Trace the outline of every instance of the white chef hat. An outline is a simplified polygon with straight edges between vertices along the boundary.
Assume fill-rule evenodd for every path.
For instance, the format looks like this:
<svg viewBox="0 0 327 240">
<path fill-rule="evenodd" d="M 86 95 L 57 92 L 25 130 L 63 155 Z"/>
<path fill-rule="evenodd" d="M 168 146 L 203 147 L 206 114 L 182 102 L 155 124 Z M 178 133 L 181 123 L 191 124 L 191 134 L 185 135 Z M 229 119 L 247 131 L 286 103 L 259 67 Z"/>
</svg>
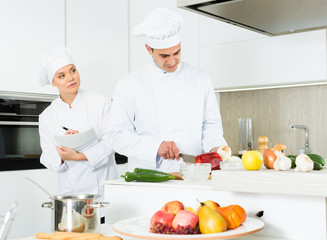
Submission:
<svg viewBox="0 0 327 240">
<path fill-rule="evenodd" d="M 51 50 L 44 55 L 42 59 L 40 64 L 39 79 L 39 83 L 43 86 L 47 85 L 52 84 L 53 78 L 56 72 L 61 68 L 65 66 L 70 64 L 74 64 L 73 61 L 70 51 L 67 48 L 63 47 L 58 47 Z"/>
<path fill-rule="evenodd" d="M 158 49 L 162 49 L 169 48 L 175 46 L 181 42 L 181 36 L 180 31 L 182 26 L 183 20 L 181 16 L 175 12 L 164 8 L 158 8 L 146 16 L 142 23 L 134 27 L 133 32 L 134 36 L 143 36 L 146 38 L 146 42 L 151 48 Z"/>
</svg>

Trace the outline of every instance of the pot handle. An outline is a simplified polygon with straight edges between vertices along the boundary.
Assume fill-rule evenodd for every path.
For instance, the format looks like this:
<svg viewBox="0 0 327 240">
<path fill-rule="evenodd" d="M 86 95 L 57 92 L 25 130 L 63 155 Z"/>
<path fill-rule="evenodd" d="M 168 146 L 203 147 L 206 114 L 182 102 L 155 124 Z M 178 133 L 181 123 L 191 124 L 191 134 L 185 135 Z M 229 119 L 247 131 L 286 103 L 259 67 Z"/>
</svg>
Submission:
<svg viewBox="0 0 327 240">
<path fill-rule="evenodd" d="M 53 208 L 53 203 L 51 202 L 44 202 L 46 203 L 42 203 L 42 208 Z"/>
<path fill-rule="evenodd" d="M 93 208 L 97 208 L 106 207 L 111 203 L 107 202 L 100 202 L 96 203 L 90 204 L 84 206 L 84 208 L 88 207 Z"/>
</svg>

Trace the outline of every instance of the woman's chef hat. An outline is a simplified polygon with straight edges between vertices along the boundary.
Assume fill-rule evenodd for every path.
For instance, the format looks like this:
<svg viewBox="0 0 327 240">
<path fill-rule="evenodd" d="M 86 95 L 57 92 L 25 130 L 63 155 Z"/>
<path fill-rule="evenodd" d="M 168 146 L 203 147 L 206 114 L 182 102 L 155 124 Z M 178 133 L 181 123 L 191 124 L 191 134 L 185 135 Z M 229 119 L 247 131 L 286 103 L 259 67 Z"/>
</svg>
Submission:
<svg viewBox="0 0 327 240">
<path fill-rule="evenodd" d="M 61 68 L 65 66 L 70 64 L 74 64 L 73 61 L 70 51 L 67 48 L 63 47 L 58 47 L 51 50 L 47 53 L 46 53 L 42 59 L 40 64 L 39 79 L 40 84 L 43 86 L 47 85 L 52 84 L 53 78 L 56 72 Z"/>
<path fill-rule="evenodd" d="M 175 46 L 181 42 L 181 36 L 180 32 L 183 21 L 182 17 L 178 14 L 174 12 L 164 8 L 158 8 L 146 16 L 142 23 L 134 27 L 133 32 L 134 36 L 145 36 L 146 42 L 151 48 L 158 49 L 162 49 L 169 48 Z"/>
</svg>

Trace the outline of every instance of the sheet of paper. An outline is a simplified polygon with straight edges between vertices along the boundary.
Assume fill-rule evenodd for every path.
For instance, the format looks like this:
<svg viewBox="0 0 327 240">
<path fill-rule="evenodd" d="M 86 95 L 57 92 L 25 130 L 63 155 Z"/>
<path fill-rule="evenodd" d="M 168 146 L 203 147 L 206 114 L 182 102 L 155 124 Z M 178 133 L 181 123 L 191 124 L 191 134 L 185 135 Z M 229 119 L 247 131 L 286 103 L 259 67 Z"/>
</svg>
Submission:
<svg viewBox="0 0 327 240">
<path fill-rule="evenodd" d="M 64 146 L 73 149 L 78 152 L 82 150 L 92 146 L 96 144 L 98 140 L 93 127 L 88 130 L 87 131 L 76 134 L 65 135 L 61 135 L 55 136 L 55 140 L 58 146 Z"/>
</svg>

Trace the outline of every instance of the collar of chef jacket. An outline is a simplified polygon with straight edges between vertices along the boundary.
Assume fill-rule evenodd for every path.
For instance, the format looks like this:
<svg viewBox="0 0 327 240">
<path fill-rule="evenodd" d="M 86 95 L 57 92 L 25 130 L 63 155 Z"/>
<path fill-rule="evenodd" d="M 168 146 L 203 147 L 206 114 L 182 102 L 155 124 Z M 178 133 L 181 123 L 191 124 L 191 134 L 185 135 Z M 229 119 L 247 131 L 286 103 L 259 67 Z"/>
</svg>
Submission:
<svg viewBox="0 0 327 240">
<path fill-rule="evenodd" d="M 77 94 L 72 104 L 71 103 L 71 108 L 72 108 L 77 105 L 78 105 L 78 103 L 82 100 L 84 95 L 84 91 L 81 89 L 79 89 Z M 60 104 L 68 108 L 69 108 L 69 104 L 65 103 L 60 97 L 59 95 Z"/>
<path fill-rule="evenodd" d="M 183 65 L 182 62 L 179 63 L 177 68 L 175 72 L 169 72 L 165 71 L 156 64 L 153 58 L 152 57 L 151 71 L 152 69 L 154 73 L 162 75 L 166 75 L 169 76 L 174 75 L 179 73 L 183 67 L 181 66 Z"/>
</svg>

